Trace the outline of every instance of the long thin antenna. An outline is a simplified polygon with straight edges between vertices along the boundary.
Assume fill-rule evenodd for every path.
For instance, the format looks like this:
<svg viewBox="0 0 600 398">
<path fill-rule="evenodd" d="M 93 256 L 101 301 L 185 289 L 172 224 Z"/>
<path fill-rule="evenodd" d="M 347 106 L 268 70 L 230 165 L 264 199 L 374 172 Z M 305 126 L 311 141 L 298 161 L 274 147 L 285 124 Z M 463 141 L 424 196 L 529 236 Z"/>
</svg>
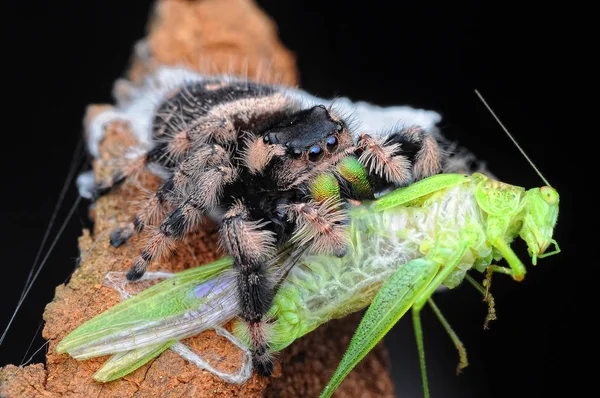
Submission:
<svg viewBox="0 0 600 398">
<path fill-rule="evenodd" d="M 527 155 L 508 130 L 502 123 L 482 96 L 476 88 L 474 91 L 481 101 L 496 120 L 501 127 L 523 155 L 547 186 L 551 186 L 551 185 L 542 174 L 538 169 L 533 162 Z"/>
</svg>

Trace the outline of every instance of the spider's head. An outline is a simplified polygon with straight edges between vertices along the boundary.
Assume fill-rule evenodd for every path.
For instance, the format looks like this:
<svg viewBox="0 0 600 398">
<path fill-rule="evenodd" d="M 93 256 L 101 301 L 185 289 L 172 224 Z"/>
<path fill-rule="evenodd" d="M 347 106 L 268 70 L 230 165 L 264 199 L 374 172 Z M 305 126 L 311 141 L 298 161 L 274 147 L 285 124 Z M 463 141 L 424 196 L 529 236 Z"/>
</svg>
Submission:
<svg viewBox="0 0 600 398">
<path fill-rule="evenodd" d="M 330 170 L 343 158 L 354 150 L 354 142 L 345 122 L 322 104 L 311 108 L 302 110 L 285 117 L 279 122 L 263 132 L 262 139 L 256 141 L 249 150 L 248 155 L 255 158 L 246 160 L 252 172 L 263 174 L 271 178 L 278 189 L 283 190 L 294 188 L 323 172 Z"/>
</svg>

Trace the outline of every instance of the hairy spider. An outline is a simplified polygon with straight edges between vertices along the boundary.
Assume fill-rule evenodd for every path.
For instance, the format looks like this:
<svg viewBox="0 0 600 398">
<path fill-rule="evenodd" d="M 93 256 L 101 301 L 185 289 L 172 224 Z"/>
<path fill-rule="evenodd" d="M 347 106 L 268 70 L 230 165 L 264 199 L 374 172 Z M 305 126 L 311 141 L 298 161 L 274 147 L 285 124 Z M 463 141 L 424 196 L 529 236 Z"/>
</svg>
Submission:
<svg viewBox="0 0 600 398">
<path fill-rule="evenodd" d="M 266 344 L 263 316 L 270 308 L 276 289 L 276 283 L 266 264 L 277 255 L 277 250 L 290 241 L 311 251 L 344 256 L 347 239 L 344 226 L 346 218 L 342 199 L 365 199 L 389 185 L 401 186 L 442 171 L 442 152 L 435 138 L 425 130 L 415 127 L 393 130 L 377 135 L 357 134 L 347 120 L 330 107 L 320 104 L 308 106 L 284 87 L 224 76 L 193 79 L 177 86 L 157 100 L 153 113 L 150 140 L 146 150 L 106 180 L 97 182 L 95 196 L 107 193 L 149 165 L 159 165 L 165 173 L 164 182 L 127 226 L 116 229 L 110 236 L 114 247 L 123 244 L 135 233 L 143 231 L 146 225 L 160 225 L 150 232 L 145 246 L 127 274 L 129 280 L 138 280 L 153 260 L 161 258 L 181 239 L 198 227 L 204 214 L 220 220 L 221 245 L 233 258 L 239 277 L 238 289 L 242 302 L 241 316 L 247 324 L 253 344 L 253 362 L 260 375 L 270 375 L 274 369 Z"/>
</svg>

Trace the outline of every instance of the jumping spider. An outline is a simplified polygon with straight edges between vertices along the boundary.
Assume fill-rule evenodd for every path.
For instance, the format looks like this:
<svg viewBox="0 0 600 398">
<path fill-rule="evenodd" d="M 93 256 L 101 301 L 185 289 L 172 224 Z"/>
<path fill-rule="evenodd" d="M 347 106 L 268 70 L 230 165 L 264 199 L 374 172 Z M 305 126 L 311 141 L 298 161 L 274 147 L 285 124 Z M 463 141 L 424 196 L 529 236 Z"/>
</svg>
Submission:
<svg viewBox="0 0 600 398">
<path fill-rule="evenodd" d="M 369 199 L 373 193 L 387 185 L 401 186 L 441 171 L 441 151 L 435 137 L 416 126 L 392 131 L 377 138 L 365 134 L 358 136 L 345 119 L 332 108 L 321 105 L 305 107 L 299 99 L 288 95 L 285 88 L 236 78 L 214 77 L 182 84 L 160 100 L 154 111 L 150 148 L 106 180 L 98 183 L 95 188 L 96 196 L 107 193 L 151 164 L 160 166 L 168 173 L 163 183 L 129 224 L 112 231 L 111 244 L 119 246 L 148 225 L 159 224 L 158 228 L 149 232 L 147 243 L 127 274 L 129 280 L 138 280 L 152 261 L 166 255 L 176 242 L 198 227 L 204 214 L 221 220 L 220 232 L 221 244 L 234 261 L 239 277 L 238 289 L 242 302 L 241 316 L 248 326 L 252 342 L 253 362 L 260 375 L 270 375 L 274 369 L 266 344 L 263 317 L 270 307 L 277 287 L 266 265 L 291 238 L 301 236 L 296 242 L 309 250 L 344 255 L 346 246 L 344 202 L 337 199 Z"/>
</svg>

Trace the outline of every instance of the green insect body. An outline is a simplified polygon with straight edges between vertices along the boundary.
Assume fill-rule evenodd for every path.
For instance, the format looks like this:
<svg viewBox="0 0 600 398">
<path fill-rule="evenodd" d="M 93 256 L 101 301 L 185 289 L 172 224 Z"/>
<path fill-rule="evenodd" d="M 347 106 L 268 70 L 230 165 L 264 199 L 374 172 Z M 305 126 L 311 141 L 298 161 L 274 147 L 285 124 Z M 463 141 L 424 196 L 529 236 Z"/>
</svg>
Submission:
<svg viewBox="0 0 600 398">
<path fill-rule="evenodd" d="M 418 183 L 406 189 L 394 192 L 371 205 L 371 210 L 387 219 L 391 231 L 398 231 L 402 234 L 417 232 L 420 226 L 427 226 L 429 232 L 421 242 L 420 247 L 422 257 L 405 263 L 384 285 L 378 292 L 364 316 L 348 349 L 332 378 L 322 393 L 322 397 L 329 397 L 350 371 L 410 308 L 413 312 L 413 320 L 419 353 L 425 397 L 429 397 L 422 333 L 419 313 L 427 301 L 433 305 L 431 296 L 438 286 L 456 287 L 471 267 L 483 272 L 494 261 L 505 258 L 511 268 L 493 266 L 493 270 L 508 274 L 518 281 L 523 279 L 526 271 L 523 264 L 510 247 L 510 243 L 518 236 L 525 240 L 533 263 L 539 258 L 560 252 L 558 246 L 552 236 L 558 215 L 559 195 L 552 187 L 544 187 L 527 190 L 492 180 L 480 174 L 475 174 L 471 177 L 464 177 L 465 181 L 425 195 L 411 194 L 409 190 L 420 191 L 438 177 L 432 177 L 428 182 Z M 450 334 L 461 353 L 462 366 L 466 366 L 466 357 L 456 336 L 438 310 L 436 313 Z M 393 228 L 400 220 L 414 220 L 410 230 Z M 419 197 L 420 206 L 414 208 L 409 204 L 415 197 Z M 553 243 L 557 249 L 550 253 L 544 252 Z"/>
<path fill-rule="evenodd" d="M 346 353 L 322 396 L 330 396 L 346 375 L 408 310 L 412 309 L 421 361 L 425 394 L 428 395 L 419 312 L 433 293 L 441 284 L 453 288 L 461 283 L 468 271 L 473 268 L 482 272 L 488 268 L 511 275 L 515 280 L 522 280 L 526 270 L 509 245 L 519 235 L 526 241 L 533 260 L 543 257 L 546 249 L 553 243 L 552 234 L 557 219 L 559 199 L 556 191 L 549 187 L 528 190 L 495 181 L 483 175 L 440 174 L 350 208 L 350 247 L 347 254 L 340 258 L 329 255 L 304 255 L 290 272 L 278 291 L 268 316 L 272 319 L 269 336 L 271 350 L 278 351 L 330 319 L 339 318 L 369 306 Z M 138 312 L 132 311 L 128 320 L 117 325 L 111 324 L 109 314 L 119 306 L 123 318 L 129 299 L 98 316 L 102 322 L 91 320 L 80 327 L 95 333 L 94 338 L 86 338 L 88 332 L 76 330 L 59 344 L 60 352 L 76 353 L 79 357 L 117 353 L 107 364 L 111 371 L 102 371 L 104 380 L 112 379 L 133 370 L 179 340 L 211 327 L 222 325 L 234 317 L 239 305 L 236 295 L 226 293 L 234 274 L 215 268 L 213 274 L 200 274 L 196 288 L 186 284 L 186 294 L 201 298 L 202 303 L 217 302 L 227 313 L 220 317 L 203 313 L 203 307 L 193 300 L 178 300 L 182 307 L 171 309 L 176 316 L 161 324 L 161 336 L 150 343 L 138 344 L 134 335 L 143 331 Z M 234 331 L 243 342 L 248 340 L 243 322 L 238 322 Z M 158 290 L 168 287 L 178 275 L 151 288 Z M 505 257 L 510 267 L 506 268 L 491 264 Z M 185 327 L 186 333 L 181 333 L 182 325 L 194 317 L 195 327 Z M 155 295 L 149 295 L 145 307 L 150 311 L 157 305 L 150 302 Z M 112 345 L 119 347 L 113 351 L 97 349 L 98 344 L 105 348 Z M 166 334 L 170 322 L 176 331 L 173 335 Z M 459 346 L 444 318 L 438 315 Z M 136 333 L 131 332 L 131 323 L 136 325 Z M 325 182 L 334 186 L 333 180 L 325 178 Z M 192 275 L 196 268 L 181 274 Z M 154 324 L 147 321 L 150 332 Z M 195 310 L 200 316 L 190 316 Z M 212 289 L 203 289 L 209 283 Z M 322 191 L 336 192 L 330 188 Z"/>
</svg>

